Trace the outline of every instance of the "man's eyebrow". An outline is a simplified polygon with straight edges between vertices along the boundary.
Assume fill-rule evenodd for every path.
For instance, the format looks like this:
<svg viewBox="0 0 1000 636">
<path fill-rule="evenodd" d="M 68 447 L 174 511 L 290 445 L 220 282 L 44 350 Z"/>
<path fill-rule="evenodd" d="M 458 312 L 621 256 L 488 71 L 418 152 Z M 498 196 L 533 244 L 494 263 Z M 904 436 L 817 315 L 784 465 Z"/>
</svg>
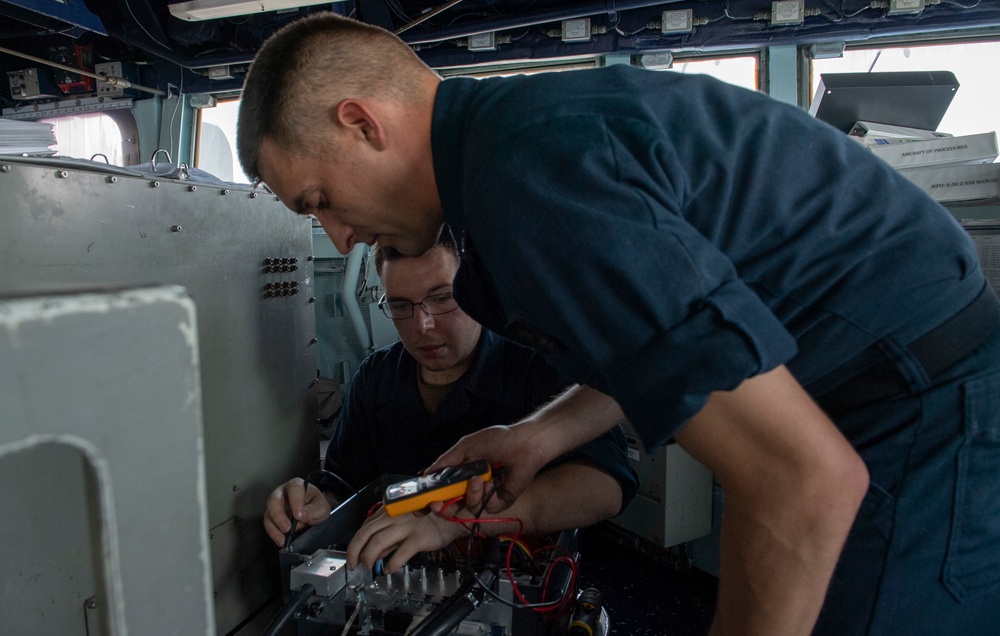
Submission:
<svg viewBox="0 0 1000 636">
<path fill-rule="evenodd" d="M 427 290 L 427 295 L 434 295 L 439 292 L 443 289 L 452 287 L 452 283 L 441 283 Z M 389 302 L 400 300 L 408 301 L 411 299 L 401 296 L 392 296 L 386 295 L 385 300 Z"/>
</svg>

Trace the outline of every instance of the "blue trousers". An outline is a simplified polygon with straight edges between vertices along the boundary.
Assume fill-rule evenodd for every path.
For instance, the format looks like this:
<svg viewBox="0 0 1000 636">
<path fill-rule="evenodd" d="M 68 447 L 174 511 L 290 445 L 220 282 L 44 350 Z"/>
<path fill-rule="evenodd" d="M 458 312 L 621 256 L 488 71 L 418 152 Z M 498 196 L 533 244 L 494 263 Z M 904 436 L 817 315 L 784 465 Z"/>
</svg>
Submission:
<svg viewBox="0 0 1000 636">
<path fill-rule="evenodd" d="M 836 417 L 836 422 L 869 466 L 871 484 L 840 559 L 814 634 L 825 636 L 881 635 L 923 636 L 940 635 L 979 636 L 1000 635 L 1000 329 L 971 355 L 931 380 L 905 359 L 906 350 L 899 352 L 913 391 Z"/>
</svg>

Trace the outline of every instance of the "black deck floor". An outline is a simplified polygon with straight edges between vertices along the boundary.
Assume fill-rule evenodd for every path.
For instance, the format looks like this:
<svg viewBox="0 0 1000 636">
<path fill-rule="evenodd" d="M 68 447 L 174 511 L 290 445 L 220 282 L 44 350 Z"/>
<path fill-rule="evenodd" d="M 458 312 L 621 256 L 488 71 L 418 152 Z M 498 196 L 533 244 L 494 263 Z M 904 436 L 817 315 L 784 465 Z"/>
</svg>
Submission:
<svg viewBox="0 0 1000 636">
<path fill-rule="evenodd" d="M 593 586 L 601 591 L 610 626 L 609 634 L 617 636 L 704 636 L 708 632 L 714 610 L 717 580 L 712 576 L 688 565 L 676 552 L 648 550 L 622 544 L 614 535 L 599 528 L 585 530 L 581 535 L 580 552 L 581 587 Z"/>
</svg>

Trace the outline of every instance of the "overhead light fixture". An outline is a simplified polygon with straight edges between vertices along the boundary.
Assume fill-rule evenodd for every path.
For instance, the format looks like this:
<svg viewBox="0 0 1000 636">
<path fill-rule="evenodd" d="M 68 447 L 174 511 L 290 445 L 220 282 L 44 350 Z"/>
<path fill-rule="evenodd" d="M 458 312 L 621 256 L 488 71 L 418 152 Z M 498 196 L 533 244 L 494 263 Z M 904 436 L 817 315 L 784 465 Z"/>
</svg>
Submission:
<svg viewBox="0 0 1000 636">
<path fill-rule="evenodd" d="M 845 41 L 833 41 L 831 42 L 819 42 L 811 44 L 806 48 L 807 57 L 811 59 L 827 59 L 842 58 L 845 50 Z"/>
<path fill-rule="evenodd" d="M 175 3 L 167 6 L 173 16 L 183 20 L 194 21 L 216 19 L 256 13 L 296 8 L 321 4 L 329 4 L 329 0 L 192 0 L 185 2 Z"/>
<path fill-rule="evenodd" d="M 639 65 L 643 68 L 651 70 L 663 70 L 672 68 L 673 62 L 673 57 L 671 51 L 664 51 L 653 53 L 644 53 L 639 56 Z"/>
</svg>

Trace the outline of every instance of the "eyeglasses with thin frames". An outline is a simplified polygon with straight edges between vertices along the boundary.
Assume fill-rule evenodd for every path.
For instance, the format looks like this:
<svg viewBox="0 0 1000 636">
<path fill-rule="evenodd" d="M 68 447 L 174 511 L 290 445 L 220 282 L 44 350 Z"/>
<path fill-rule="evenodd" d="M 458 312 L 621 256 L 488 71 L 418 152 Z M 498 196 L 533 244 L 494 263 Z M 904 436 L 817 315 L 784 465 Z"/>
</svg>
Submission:
<svg viewBox="0 0 1000 636">
<path fill-rule="evenodd" d="M 385 315 L 392 320 L 401 320 L 413 316 L 415 306 L 420 305 L 427 315 L 439 315 L 449 313 L 459 307 L 451 291 L 427 296 L 416 303 L 405 299 L 395 300 L 386 300 L 384 294 L 377 304 Z"/>
</svg>

